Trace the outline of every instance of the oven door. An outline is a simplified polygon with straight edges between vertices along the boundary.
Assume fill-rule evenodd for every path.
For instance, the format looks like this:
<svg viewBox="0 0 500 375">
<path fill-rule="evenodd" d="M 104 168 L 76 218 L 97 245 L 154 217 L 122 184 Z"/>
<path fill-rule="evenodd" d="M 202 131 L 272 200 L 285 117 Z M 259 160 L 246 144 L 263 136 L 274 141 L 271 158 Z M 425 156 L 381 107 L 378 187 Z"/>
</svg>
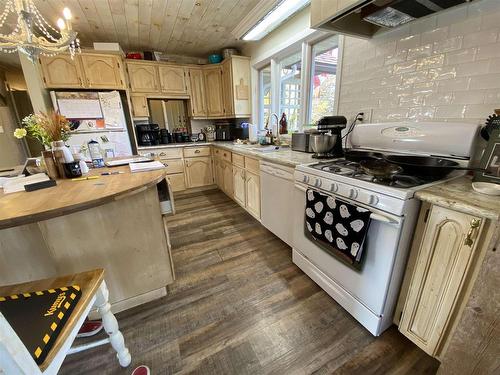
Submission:
<svg viewBox="0 0 500 375">
<path fill-rule="evenodd" d="M 351 204 L 363 207 L 372 211 L 372 218 L 364 245 L 364 260 L 360 270 L 356 270 L 345 264 L 327 252 L 313 240 L 306 236 L 304 230 L 305 222 L 306 192 L 307 186 L 295 183 L 294 192 L 294 211 L 293 248 L 301 254 L 341 288 L 377 316 L 382 316 L 387 293 L 391 278 L 393 268 L 396 258 L 404 218 L 385 213 L 349 200 L 342 197 L 338 198 Z M 336 198 L 334 194 L 319 191 L 323 194 L 329 194 Z"/>
</svg>

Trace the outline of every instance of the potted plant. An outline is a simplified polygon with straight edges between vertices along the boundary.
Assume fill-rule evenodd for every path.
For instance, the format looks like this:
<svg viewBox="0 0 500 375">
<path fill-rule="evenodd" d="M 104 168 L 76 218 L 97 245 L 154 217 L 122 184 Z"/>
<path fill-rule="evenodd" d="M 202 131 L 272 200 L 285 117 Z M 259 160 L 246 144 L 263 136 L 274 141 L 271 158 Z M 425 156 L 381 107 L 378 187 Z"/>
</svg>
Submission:
<svg viewBox="0 0 500 375">
<path fill-rule="evenodd" d="M 63 177 L 62 168 L 62 163 L 74 161 L 71 153 L 64 143 L 70 136 L 70 123 L 66 117 L 55 111 L 51 111 L 47 113 L 33 114 L 26 117 L 22 120 L 22 127 L 15 129 L 14 134 L 16 138 L 21 139 L 27 136 L 31 137 L 37 140 L 44 146 L 45 150 L 42 155 L 47 170 L 47 174 L 52 178 Z"/>
</svg>

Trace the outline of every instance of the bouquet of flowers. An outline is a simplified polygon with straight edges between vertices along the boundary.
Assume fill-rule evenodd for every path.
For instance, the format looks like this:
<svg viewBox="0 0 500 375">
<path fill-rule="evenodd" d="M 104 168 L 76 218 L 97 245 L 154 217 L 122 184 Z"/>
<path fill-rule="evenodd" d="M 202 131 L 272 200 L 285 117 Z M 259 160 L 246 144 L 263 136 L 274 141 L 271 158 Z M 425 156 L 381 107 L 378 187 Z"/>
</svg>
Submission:
<svg viewBox="0 0 500 375">
<path fill-rule="evenodd" d="M 19 139 L 29 136 L 36 139 L 47 148 L 50 149 L 53 141 L 67 141 L 70 136 L 70 123 L 66 118 L 66 117 L 55 111 L 48 112 L 50 113 L 32 114 L 26 117 L 22 121 L 22 127 L 15 129 L 14 136 Z"/>
</svg>

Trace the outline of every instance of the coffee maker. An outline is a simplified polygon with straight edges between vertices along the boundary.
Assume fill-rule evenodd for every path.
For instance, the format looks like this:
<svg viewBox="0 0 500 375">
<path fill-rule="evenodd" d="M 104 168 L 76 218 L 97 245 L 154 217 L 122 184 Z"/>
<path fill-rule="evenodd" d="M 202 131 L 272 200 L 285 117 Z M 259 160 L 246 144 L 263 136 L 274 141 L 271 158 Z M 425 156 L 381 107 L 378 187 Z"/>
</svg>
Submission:
<svg viewBox="0 0 500 375">
<path fill-rule="evenodd" d="M 317 123 L 317 127 L 318 131 L 322 133 L 326 133 L 330 132 L 332 136 L 336 136 L 336 140 L 333 147 L 326 156 L 329 158 L 335 158 L 344 156 L 344 152 L 342 146 L 342 130 L 346 128 L 347 120 L 345 116 L 323 116 Z"/>
<path fill-rule="evenodd" d="M 160 144 L 160 130 L 158 124 L 137 124 L 136 129 L 137 139 L 139 146 L 154 146 Z"/>
</svg>

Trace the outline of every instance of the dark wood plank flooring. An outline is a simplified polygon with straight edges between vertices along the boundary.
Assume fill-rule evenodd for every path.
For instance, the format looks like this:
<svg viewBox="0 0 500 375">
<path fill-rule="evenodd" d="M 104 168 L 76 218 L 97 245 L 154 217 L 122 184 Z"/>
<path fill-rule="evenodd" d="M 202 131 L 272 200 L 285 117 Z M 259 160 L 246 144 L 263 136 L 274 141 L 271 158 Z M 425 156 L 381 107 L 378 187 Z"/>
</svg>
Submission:
<svg viewBox="0 0 500 375">
<path fill-rule="evenodd" d="M 268 231 L 234 202 L 219 191 L 213 190 L 199 193 L 188 193 L 177 197 L 177 215 L 169 219 L 169 223 L 177 281 L 168 288 L 169 296 L 116 315 L 132 356 L 132 365 L 127 369 L 120 369 L 112 349 L 108 345 L 67 357 L 61 370 L 61 374 L 128 374 L 137 364 L 147 364 L 154 374 L 414 374 L 434 374 L 439 363 L 428 356 L 405 338 L 393 327 L 377 339 L 372 336 L 344 310 L 291 262 L 291 249 Z"/>
</svg>

